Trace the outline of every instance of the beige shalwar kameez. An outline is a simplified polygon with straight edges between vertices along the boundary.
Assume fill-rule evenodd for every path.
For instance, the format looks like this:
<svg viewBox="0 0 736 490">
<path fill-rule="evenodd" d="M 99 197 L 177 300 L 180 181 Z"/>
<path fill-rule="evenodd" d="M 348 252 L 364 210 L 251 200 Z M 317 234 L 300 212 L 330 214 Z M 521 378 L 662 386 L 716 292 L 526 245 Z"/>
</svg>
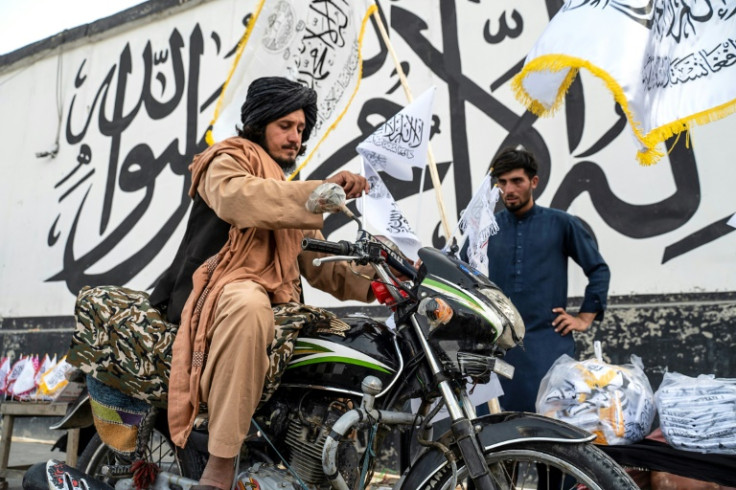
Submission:
<svg viewBox="0 0 736 490">
<path fill-rule="evenodd" d="M 209 412 L 209 453 L 225 459 L 237 455 L 250 426 L 250 420 L 259 402 L 268 365 L 267 349 L 274 336 L 273 304 L 300 301 L 299 270 L 311 284 L 341 299 L 372 300 L 369 281 L 352 273 L 347 264 L 336 262 L 314 267 L 311 260 L 320 254 L 301 252 L 300 244 L 304 236 L 321 238 L 322 216 L 309 213 L 304 206 L 309 195 L 322 181 L 286 182 L 281 169 L 259 145 L 242 138 L 231 138 L 215 145 L 196 157 L 190 168 L 192 172 L 192 195 L 196 191 L 219 217 L 232 225 L 228 242 L 217 255 L 198 268 L 193 277 L 194 288 L 182 313 L 182 321 L 174 344 L 169 392 L 169 424 L 173 441 L 183 448 L 189 435 L 200 402 L 207 402 Z"/>
</svg>

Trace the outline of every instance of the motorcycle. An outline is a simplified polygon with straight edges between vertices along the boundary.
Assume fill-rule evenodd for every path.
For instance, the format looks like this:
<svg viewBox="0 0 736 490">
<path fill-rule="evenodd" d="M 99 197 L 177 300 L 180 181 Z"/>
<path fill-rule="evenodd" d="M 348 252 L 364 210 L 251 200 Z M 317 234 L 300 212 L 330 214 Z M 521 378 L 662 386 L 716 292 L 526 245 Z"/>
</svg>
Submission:
<svg viewBox="0 0 736 490">
<path fill-rule="evenodd" d="M 243 445 L 234 483 L 238 488 L 281 489 L 369 489 L 381 441 L 395 430 L 401 433 L 399 477 L 393 489 L 467 489 L 548 488 L 553 483 L 569 488 L 610 489 L 638 489 L 622 468 L 591 443 L 594 435 L 560 421 L 529 413 L 502 412 L 478 417 L 468 395 L 466 382 L 487 383 L 492 373 L 512 378 L 514 369 L 500 358 L 506 349 L 519 341 L 524 322 L 510 300 L 486 277 L 451 254 L 427 247 L 419 251 L 421 265 L 417 270 L 388 243 L 369 234 L 343 204 L 339 205 L 359 226 L 355 242 L 303 239 L 302 249 L 330 254 L 314 261 L 315 265 L 335 260 L 371 265 L 377 274 L 372 286 L 378 301 L 390 309 L 395 328 L 361 314 L 340 317 L 350 328 L 341 333 L 319 328 L 306 328 L 300 334 L 278 390 L 254 415 L 251 433 Z M 153 489 L 195 486 L 207 460 L 206 418 L 199 418 L 185 449 L 175 448 L 168 438 L 164 416 L 160 417 L 149 443 L 149 460 L 160 467 Z M 77 480 L 63 478 L 63 463 L 49 461 L 24 488 L 37 488 L 39 478 L 47 480 L 45 488 L 134 488 L 129 466 L 119 461 L 96 434 L 79 458 Z M 448 411 L 450 427 L 445 433 L 433 438 L 433 418 L 443 406 Z M 423 400 L 417 414 L 405 409 L 412 397 Z M 411 447 L 420 448 L 412 458 Z M 68 428 L 65 420 L 57 428 Z"/>
</svg>

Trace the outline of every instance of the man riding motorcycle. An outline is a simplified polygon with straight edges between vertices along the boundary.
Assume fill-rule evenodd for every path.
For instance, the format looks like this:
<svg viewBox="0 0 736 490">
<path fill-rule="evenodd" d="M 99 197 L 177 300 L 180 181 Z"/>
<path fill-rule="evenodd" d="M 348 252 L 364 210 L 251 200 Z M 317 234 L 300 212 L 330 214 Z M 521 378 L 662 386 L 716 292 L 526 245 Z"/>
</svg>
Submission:
<svg viewBox="0 0 736 490">
<path fill-rule="evenodd" d="M 193 175 L 190 195 L 194 201 L 185 234 L 174 260 L 150 296 L 151 305 L 161 311 L 170 324 L 180 323 L 173 346 L 168 392 L 168 415 L 172 441 L 184 448 L 201 403 L 208 404 L 210 457 L 200 481 L 201 487 L 231 488 L 235 459 L 248 432 L 252 415 L 260 401 L 270 365 L 267 349 L 275 339 L 274 307 L 289 317 L 311 315 L 316 310 L 300 308 L 300 273 L 314 286 L 342 299 L 373 300 L 368 278 L 354 274 L 345 262 L 334 262 L 319 268 L 312 266 L 313 253 L 301 253 L 300 243 L 305 236 L 321 239 L 322 215 L 308 212 L 304 206 L 309 195 L 323 181 L 286 181 L 284 173 L 293 169 L 297 156 L 302 155 L 317 117 L 317 98 L 314 90 L 282 77 L 263 77 L 252 82 L 241 110 L 241 125 L 236 136 L 218 143 L 196 156 L 189 168 Z M 118 388 L 122 383 L 110 383 L 110 375 L 99 361 L 108 347 L 97 346 L 98 352 L 90 354 L 90 342 L 76 335 L 68 360 L 101 381 Z M 354 198 L 370 188 L 363 177 L 343 170 L 325 181 L 341 186 L 348 198 Z M 157 362 L 158 383 L 165 383 L 167 352 Z M 84 290 L 78 302 L 95 296 L 95 290 Z M 140 335 L 151 335 L 139 322 Z M 96 418 L 97 431 L 104 422 Z M 78 317 L 85 316 L 78 303 Z"/>
</svg>

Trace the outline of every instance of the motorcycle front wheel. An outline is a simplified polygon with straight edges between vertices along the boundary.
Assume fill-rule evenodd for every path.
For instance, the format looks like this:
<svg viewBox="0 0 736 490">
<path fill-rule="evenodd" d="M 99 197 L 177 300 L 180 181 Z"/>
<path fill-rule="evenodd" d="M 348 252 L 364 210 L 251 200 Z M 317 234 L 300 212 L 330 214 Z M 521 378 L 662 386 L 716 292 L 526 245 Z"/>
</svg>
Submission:
<svg viewBox="0 0 736 490">
<path fill-rule="evenodd" d="M 620 466 L 599 449 L 590 444 L 565 444 L 546 442 L 533 442 L 516 444 L 485 452 L 485 458 L 490 470 L 492 478 L 498 489 L 552 489 L 635 490 L 639 488 Z M 459 459 L 457 463 L 457 485 L 451 489 L 452 475 L 451 466 L 445 464 L 427 477 L 419 488 L 424 490 L 437 489 L 449 490 L 474 488 L 463 460 Z"/>
</svg>

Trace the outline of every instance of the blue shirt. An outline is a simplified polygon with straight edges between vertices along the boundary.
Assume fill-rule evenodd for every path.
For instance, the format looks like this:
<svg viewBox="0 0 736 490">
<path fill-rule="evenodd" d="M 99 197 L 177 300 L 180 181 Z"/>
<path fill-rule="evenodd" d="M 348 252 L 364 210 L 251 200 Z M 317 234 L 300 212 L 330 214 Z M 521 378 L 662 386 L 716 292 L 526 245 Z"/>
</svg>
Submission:
<svg viewBox="0 0 736 490">
<path fill-rule="evenodd" d="M 568 278 L 568 258 L 572 258 L 582 269 L 589 279 L 580 311 L 598 313 L 595 319 L 601 319 L 605 310 L 610 274 L 609 268 L 601 256 L 593 239 L 577 218 L 563 211 L 536 205 L 519 218 L 505 209 L 495 214 L 499 227 L 498 233 L 490 238 L 488 246 L 489 278 L 502 289 L 518 309 L 525 323 L 526 331 L 523 347 L 515 347 L 507 352 L 505 359 L 517 368 L 513 380 L 501 379 L 505 395 L 499 399 L 504 410 L 527 411 L 533 412 L 539 384 L 549 368 L 561 354 L 574 355 L 574 342 L 572 333 L 563 336 L 553 330 L 552 322 L 558 315 L 551 310 L 557 307 L 567 308 Z"/>
</svg>

